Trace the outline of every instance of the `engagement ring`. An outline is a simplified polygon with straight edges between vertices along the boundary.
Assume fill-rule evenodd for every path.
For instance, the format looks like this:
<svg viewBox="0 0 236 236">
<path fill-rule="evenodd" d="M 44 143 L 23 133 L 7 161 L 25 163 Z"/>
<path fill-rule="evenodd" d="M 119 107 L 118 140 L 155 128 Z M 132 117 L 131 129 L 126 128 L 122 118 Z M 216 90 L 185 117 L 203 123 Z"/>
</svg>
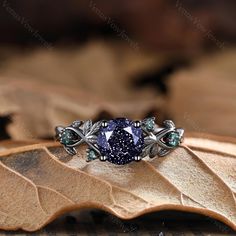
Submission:
<svg viewBox="0 0 236 236">
<path fill-rule="evenodd" d="M 164 156 L 179 145 L 183 140 L 184 129 L 180 128 L 176 128 L 174 123 L 170 120 L 163 121 L 163 127 L 158 126 L 155 122 L 155 117 L 150 118 L 147 118 L 141 121 L 132 121 L 126 118 L 118 118 L 106 121 L 105 120 L 96 122 L 93 124 L 91 120 L 83 121 L 75 121 L 70 125 L 66 127 L 62 127 L 60 126 L 56 127 L 56 137 L 64 147 L 67 152 L 72 155 L 76 155 L 76 147 L 84 143 L 88 145 L 87 152 L 87 161 L 91 161 L 97 159 L 119 165 L 123 165 L 134 161 L 138 161 L 147 156 L 150 158 L 157 156 Z"/>
</svg>

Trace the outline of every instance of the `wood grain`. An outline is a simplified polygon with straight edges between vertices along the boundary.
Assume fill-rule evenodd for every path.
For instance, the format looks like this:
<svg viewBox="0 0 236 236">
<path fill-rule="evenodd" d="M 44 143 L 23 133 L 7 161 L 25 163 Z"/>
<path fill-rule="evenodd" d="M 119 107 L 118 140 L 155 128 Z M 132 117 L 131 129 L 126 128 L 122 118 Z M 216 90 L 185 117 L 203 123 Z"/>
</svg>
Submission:
<svg viewBox="0 0 236 236">
<path fill-rule="evenodd" d="M 220 138 L 214 136 L 197 137 L 193 136 L 186 138 L 184 145 L 174 151 L 164 158 L 149 159 L 123 166 L 116 166 L 110 163 L 104 163 L 96 160 L 87 164 L 85 154 L 85 147 L 80 148 L 78 156 L 68 156 L 61 146 L 54 142 L 22 145 L 22 143 L 11 145 L 1 144 L 0 159 L 0 229 L 10 230 L 21 229 L 28 231 L 36 231 L 56 218 L 63 213 L 84 208 L 98 208 L 109 212 L 123 219 L 130 219 L 149 212 L 164 210 L 178 210 L 203 214 L 212 217 L 225 223 L 236 230 L 236 209 L 235 205 L 236 189 L 236 155 L 235 151 L 236 143 L 234 139 Z M 214 150 L 219 146 L 223 148 Z"/>
</svg>

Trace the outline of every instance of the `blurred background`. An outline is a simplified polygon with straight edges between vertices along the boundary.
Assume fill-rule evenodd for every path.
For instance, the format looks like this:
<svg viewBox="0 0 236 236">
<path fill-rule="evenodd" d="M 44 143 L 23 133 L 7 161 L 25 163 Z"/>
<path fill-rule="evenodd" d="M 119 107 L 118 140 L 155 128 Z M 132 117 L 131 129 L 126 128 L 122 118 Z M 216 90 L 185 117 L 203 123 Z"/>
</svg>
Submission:
<svg viewBox="0 0 236 236">
<path fill-rule="evenodd" d="M 101 0 L 79 1 L 66 0 L 50 1 L 43 0 L 33 1 L 19 1 L 1 0 L 0 10 L 0 139 L 45 139 L 52 138 L 54 134 L 54 127 L 59 124 L 66 125 L 77 119 L 98 119 L 124 116 L 134 119 L 139 119 L 153 115 L 157 117 L 157 123 L 161 123 L 164 119 L 173 119 L 177 125 L 185 128 L 189 132 L 208 133 L 236 137 L 236 50 L 235 46 L 236 38 L 236 2 L 232 0 L 224 1 L 214 0 L 148 0 L 124 1 L 113 0 L 107 1 Z"/>
<path fill-rule="evenodd" d="M 236 13 L 236 0 L 223 1 L 217 0 L 108 0 L 91 0 L 87 1 L 63 0 L 52 1 L 40 0 L 1 0 L 0 7 L 0 140 L 10 140 L 53 139 L 55 125 L 67 125 L 77 119 L 105 119 L 124 116 L 133 119 L 141 119 L 148 116 L 156 116 L 159 125 L 165 119 L 173 119 L 178 126 L 184 127 L 188 135 L 199 133 L 236 137 Z M 101 212 L 90 211 L 80 216 L 64 216 L 43 229 L 43 233 L 57 234 L 60 230 L 66 234 L 73 234 L 77 230 L 82 233 L 109 232 L 113 235 L 118 232 L 134 232 L 145 229 L 147 234 L 164 236 L 166 231 L 175 234 L 191 231 L 195 235 L 203 235 L 202 230 L 208 235 L 230 234 L 231 230 L 214 220 L 202 217 L 200 222 L 186 214 L 181 217 L 167 213 L 168 217 L 160 213 L 141 217 L 128 223 Z M 157 220 L 159 216 L 163 220 Z"/>
</svg>

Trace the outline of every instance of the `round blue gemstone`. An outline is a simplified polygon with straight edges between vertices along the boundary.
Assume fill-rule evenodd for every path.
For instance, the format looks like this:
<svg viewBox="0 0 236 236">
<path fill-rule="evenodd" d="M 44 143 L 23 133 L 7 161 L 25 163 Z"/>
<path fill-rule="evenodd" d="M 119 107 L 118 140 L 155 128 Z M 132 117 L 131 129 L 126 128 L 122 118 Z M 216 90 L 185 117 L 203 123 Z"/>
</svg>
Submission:
<svg viewBox="0 0 236 236">
<path fill-rule="evenodd" d="M 135 127 L 133 122 L 125 118 L 117 118 L 107 122 L 108 124 L 106 128 L 101 127 L 98 136 L 97 143 L 102 156 L 106 156 L 108 161 L 115 164 L 121 165 L 126 164 L 134 160 L 134 156 L 138 156 L 141 154 L 144 142 L 144 138 L 142 130 L 140 127 Z"/>
</svg>

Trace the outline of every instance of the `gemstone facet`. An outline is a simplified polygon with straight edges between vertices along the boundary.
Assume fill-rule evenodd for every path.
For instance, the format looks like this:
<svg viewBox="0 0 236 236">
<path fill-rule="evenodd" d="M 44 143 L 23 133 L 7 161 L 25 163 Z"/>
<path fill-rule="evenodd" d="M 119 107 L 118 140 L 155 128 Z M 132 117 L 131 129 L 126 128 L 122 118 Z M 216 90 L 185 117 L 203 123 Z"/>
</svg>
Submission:
<svg viewBox="0 0 236 236">
<path fill-rule="evenodd" d="M 147 131 L 152 132 L 154 130 L 155 126 L 155 119 L 151 117 L 152 118 L 147 118 L 143 121 L 144 127 L 145 127 Z"/>
<path fill-rule="evenodd" d="M 87 152 L 87 157 L 88 161 L 91 161 L 96 159 L 97 158 L 97 154 L 96 153 L 93 149 L 89 148 Z"/>
<path fill-rule="evenodd" d="M 97 142 L 100 151 L 102 156 L 106 156 L 108 161 L 115 164 L 121 165 L 126 164 L 134 160 L 135 157 L 141 154 L 144 142 L 143 130 L 139 127 L 135 127 L 134 122 L 131 121 L 125 118 L 118 118 L 113 120 L 107 121 L 107 127 L 101 127 L 98 135 Z"/>
<path fill-rule="evenodd" d="M 66 131 L 65 129 L 61 135 L 60 139 L 62 144 L 67 145 L 71 145 L 77 142 L 79 139 L 78 135 L 74 132 L 72 130 L 66 129 Z"/>
<path fill-rule="evenodd" d="M 181 140 L 179 139 L 181 139 L 179 133 L 174 131 L 168 133 L 163 137 L 163 141 L 167 146 L 171 147 L 175 147 L 179 145 Z"/>
</svg>

